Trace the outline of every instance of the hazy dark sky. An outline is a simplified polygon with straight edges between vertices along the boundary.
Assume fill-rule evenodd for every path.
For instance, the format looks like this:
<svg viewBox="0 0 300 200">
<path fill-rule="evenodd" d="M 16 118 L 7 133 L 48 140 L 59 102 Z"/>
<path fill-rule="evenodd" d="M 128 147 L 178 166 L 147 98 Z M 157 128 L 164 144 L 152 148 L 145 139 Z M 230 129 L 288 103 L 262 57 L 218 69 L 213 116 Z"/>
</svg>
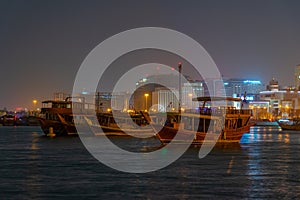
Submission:
<svg viewBox="0 0 300 200">
<path fill-rule="evenodd" d="M 278 78 L 281 85 L 292 85 L 294 67 L 300 63 L 300 17 L 299 13 L 300 1 L 260 1 L 178 1 L 102 1 L 43 1 L 1 0 L 0 5 L 0 58 L 1 74 L 0 97 L 0 108 L 6 107 L 10 109 L 17 107 L 23 107 L 32 108 L 32 99 L 44 100 L 52 97 L 54 92 L 60 91 L 70 93 L 77 70 L 85 57 L 94 47 L 107 38 L 122 31 L 133 28 L 149 26 L 170 28 L 186 34 L 198 41 L 210 53 L 224 77 L 259 79 L 266 84 L 272 77 Z"/>
</svg>

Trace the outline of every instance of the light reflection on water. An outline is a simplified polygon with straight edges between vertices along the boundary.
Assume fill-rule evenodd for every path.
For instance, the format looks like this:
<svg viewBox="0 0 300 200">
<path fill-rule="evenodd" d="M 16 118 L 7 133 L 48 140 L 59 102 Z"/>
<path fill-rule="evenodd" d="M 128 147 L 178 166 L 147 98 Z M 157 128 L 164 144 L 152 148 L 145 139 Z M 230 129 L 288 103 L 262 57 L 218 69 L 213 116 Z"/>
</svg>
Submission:
<svg viewBox="0 0 300 200">
<path fill-rule="evenodd" d="M 299 132 L 295 131 L 283 131 L 274 127 L 263 128 L 261 127 L 255 127 L 251 129 L 250 133 L 244 135 L 241 141 L 241 147 L 247 149 L 248 162 L 247 175 L 251 183 L 248 193 L 249 198 L 262 198 L 266 199 L 271 198 L 279 198 L 290 199 L 299 198 L 300 192 L 300 185 L 299 176 L 300 172 L 299 168 L 300 160 L 299 150 L 300 138 Z"/>
<path fill-rule="evenodd" d="M 282 131 L 273 127 L 253 127 L 249 133 L 245 134 L 241 140 L 240 144 L 218 144 L 209 155 L 202 159 L 198 159 L 199 146 L 192 146 L 178 161 L 163 169 L 155 172 L 144 174 L 129 174 L 116 171 L 104 166 L 92 157 L 85 149 L 77 137 L 45 138 L 40 129 L 32 127 L 14 128 L 0 127 L 0 183 L 1 199 L 111 199 L 121 198 L 126 199 L 228 199 L 276 199 L 280 198 L 287 199 L 300 199 L 300 133 L 293 131 Z M 128 149 L 156 149 L 160 143 L 151 140 L 140 143 L 135 140 L 130 142 L 125 138 L 113 138 L 116 144 L 127 145 Z M 165 151 L 166 155 L 170 152 Z"/>
<path fill-rule="evenodd" d="M 287 132 L 283 132 L 279 126 L 265 126 L 267 127 L 261 126 L 257 126 L 255 127 L 251 127 L 250 129 L 250 133 L 245 133 L 240 142 L 242 144 L 260 142 L 272 142 L 276 141 L 276 136 L 278 141 L 282 141 L 288 143 L 289 141 L 289 133 Z"/>
</svg>

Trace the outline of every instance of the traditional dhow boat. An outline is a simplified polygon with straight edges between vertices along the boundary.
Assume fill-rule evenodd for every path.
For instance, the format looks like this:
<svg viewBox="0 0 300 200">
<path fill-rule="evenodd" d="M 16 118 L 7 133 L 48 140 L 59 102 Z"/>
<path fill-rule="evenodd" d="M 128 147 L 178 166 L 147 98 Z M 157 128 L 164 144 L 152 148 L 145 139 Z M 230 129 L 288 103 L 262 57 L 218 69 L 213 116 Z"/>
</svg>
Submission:
<svg viewBox="0 0 300 200">
<path fill-rule="evenodd" d="M 204 140 L 222 142 L 239 142 L 244 133 L 249 132 L 250 128 L 250 118 L 252 114 L 251 109 L 237 109 L 231 106 L 213 108 L 213 107 L 205 107 L 206 102 L 211 101 L 232 101 L 241 102 L 241 99 L 228 97 L 200 97 L 193 100 L 202 101 L 204 105 L 195 112 L 185 113 L 167 113 L 166 122 L 164 125 L 160 125 L 158 121 L 163 121 L 159 115 L 151 116 L 152 121 L 152 125 L 156 132 L 158 137 L 162 143 L 167 143 L 172 142 L 176 135 L 180 135 L 175 142 L 185 142 L 185 139 L 193 137 L 192 144 L 200 144 L 204 142 Z"/>
<path fill-rule="evenodd" d="M 70 135 L 77 134 L 77 131 L 74 122 L 73 118 L 74 118 L 72 107 L 73 104 L 76 110 L 77 109 L 84 109 L 84 103 L 80 102 L 73 102 L 71 101 L 71 97 L 66 97 L 65 101 L 51 100 L 44 101 L 42 102 L 43 106 L 41 110 L 40 116 L 36 118 L 40 123 L 40 125 L 42 129 L 46 135 L 50 134 L 61 135 Z"/>
<path fill-rule="evenodd" d="M 128 136 L 128 132 L 132 136 L 154 135 L 153 129 L 144 126 L 146 122 L 140 113 L 132 114 L 128 115 L 128 113 L 118 113 L 114 115 L 110 112 L 106 113 L 97 113 L 97 118 L 92 114 L 96 111 L 91 109 L 86 109 L 86 103 L 82 100 L 77 102 L 71 101 L 72 97 L 67 97 L 64 101 L 50 100 L 44 101 L 42 102 L 43 106 L 41 110 L 40 116 L 36 118 L 39 122 L 42 129 L 45 134 L 48 135 L 53 133 L 57 136 L 66 135 L 78 135 L 77 130 L 74 121 L 75 119 L 77 121 L 76 125 L 81 125 L 87 124 L 92 132 L 96 135 L 124 136 Z M 130 126 L 129 122 L 133 122 L 133 125 L 136 127 Z"/>
<path fill-rule="evenodd" d="M 278 120 L 277 122 L 279 126 L 280 126 L 282 130 L 300 130 L 300 120 L 299 118 L 295 119 L 297 118 L 294 119 L 290 121 L 283 121 L 285 122 Z"/>
<path fill-rule="evenodd" d="M 112 135 L 127 136 L 129 135 L 139 137 L 150 136 L 154 136 L 155 134 L 152 128 L 148 126 L 149 124 L 147 120 L 140 112 L 127 113 L 119 112 L 115 111 L 114 114 L 111 112 L 103 112 L 97 113 L 97 116 L 99 124 L 103 132 L 103 134 L 108 135 Z"/>
</svg>

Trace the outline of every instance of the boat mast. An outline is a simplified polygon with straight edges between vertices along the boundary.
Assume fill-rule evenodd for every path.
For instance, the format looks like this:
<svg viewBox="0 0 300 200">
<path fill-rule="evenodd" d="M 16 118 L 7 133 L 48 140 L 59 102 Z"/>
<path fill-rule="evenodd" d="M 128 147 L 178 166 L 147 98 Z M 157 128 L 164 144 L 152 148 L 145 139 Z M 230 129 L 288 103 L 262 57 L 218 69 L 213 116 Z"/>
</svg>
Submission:
<svg viewBox="0 0 300 200">
<path fill-rule="evenodd" d="M 181 107 L 182 93 L 181 88 L 182 90 L 181 85 L 181 78 L 182 64 L 180 61 L 178 64 L 179 78 L 179 103 L 178 107 L 179 111 L 178 110 L 180 117 L 181 115 Z"/>
</svg>

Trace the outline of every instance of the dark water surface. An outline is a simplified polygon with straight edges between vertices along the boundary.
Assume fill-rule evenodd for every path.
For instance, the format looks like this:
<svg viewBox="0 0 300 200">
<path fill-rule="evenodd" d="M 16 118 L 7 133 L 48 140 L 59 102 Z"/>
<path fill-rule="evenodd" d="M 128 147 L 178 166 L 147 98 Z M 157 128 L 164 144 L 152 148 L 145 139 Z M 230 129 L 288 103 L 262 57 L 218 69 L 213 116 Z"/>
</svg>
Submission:
<svg viewBox="0 0 300 200">
<path fill-rule="evenodd" d="M 86 150 L 78 137 L 62 137 L 52 138 L 44 137 L 39 127 L 0 127 L 0 199 L 252 199 L 300 199 L 300 132 L 292 132 L 255 128 L 248 134 L 244 135 L 240 144 L 217 146 L 209 155 L 202 159 L 198 158 L 199 147 L 191 147 L 179 160 L 167 167 L 158 171 L 144 174 L 133 174 L 120 172 L 107 167 L 96 160 Z M 128 143 L 128 138 L 112 138 L 117 143 Z M 149 149 L 160 143 L 149 141 Z"/>
</svg>

